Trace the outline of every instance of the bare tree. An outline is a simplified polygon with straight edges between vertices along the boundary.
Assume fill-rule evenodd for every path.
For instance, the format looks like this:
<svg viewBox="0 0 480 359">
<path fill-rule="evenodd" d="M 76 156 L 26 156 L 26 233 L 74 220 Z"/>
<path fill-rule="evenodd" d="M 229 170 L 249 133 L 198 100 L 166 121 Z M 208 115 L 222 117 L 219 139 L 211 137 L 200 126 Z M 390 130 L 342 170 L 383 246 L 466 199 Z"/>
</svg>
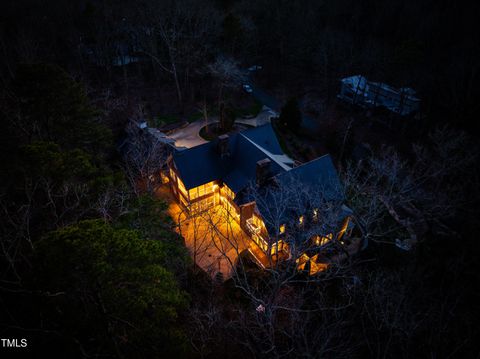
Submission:
<svg viewBox="0 0 480 359">
<path fill-rule="evenodd" d="M 148 2 L 144 13 L 139 14 L 139 19 L 145 24 L 139 34 L 144 48 L 143 52 L 150 57 L 155 65 L 171 76 L 174 82 L 179 104 L 183 105 L 184 97 L 184 89 L 189 86 L 191 75 L 200 69 L 206 60 L 207 54 L 211 51 L 212 39 L 217 30 L 218 24 L 218 16 L 213 8 L 209 7 L 192 0 L 183 0 L 181 1 L 166 1 L 160 4 L 155 1 Z"/>
<path fill-rule="evenodd" d="M 219 108 L 220 123 L 222 128 L 226 128 L 225 123 L 226 118 L 225 109 L 225 90 L 237 88 L 245 81 L 246 77 L 245 71 L 241 70 L 237 62 L 229 57 L 222 56 L 218 56 L 215 61 L 207 66 L 207 72 L 216 79 L 218 90 L 217 101 Z"/>
<path fill-rule="evenodd" d="M 157 129 L 141 128 L 139 120 L 131 120 L 126 128 L 127 136 L 126 143 L 124 144 L 125 150 L 125 172 L 136 192 L 143 188 L 152 194 L 160 178 L 160 172 L 165 169 L 166 164 L 169 152 L 169 146 L 168 141 Z"/>
<path fill-rule="evenodd" d="M 250 185 L 249 196 L 254 201 L 264 223 L 270 230 L 267 250 L 260 271 L 242 252 L 251 250 L 257 245 L 249 238 L 244 245 L 244 234 L 226 210 L 215 213 L 207 211 L 200 214 L 210 235 L 203 237 L 205 243 L 215 233 L 214 249 L 231 267 L 232 280 L 239 294 L 247 303 L 230 303 L 227 310 L 213 297 L 208 298 L 208 309 L 197 308 L 191 313 L 195 323 L 192 330 L 208 327 L 223 328 L 193 341 L 200 353 L 207 351 L 208 343 L 230 342 L 221 331 L 235 332 L 236 344 L 247 349 L 254 356 L 280 358 L 295 355 L 309 358 L 326 357 L 350 357 L 357 351 L 358 339 L 352 336 L 352 326 L 359 326 L 358 317 L 365 328 L 363 348 L 368 348 L 373 357 L 383 358 L 392 352 L 393 345 L 411 345 L 414 337 L 425 324 L 430 314 L 421 313 L 414 305 L 408 281 L 409 273 L 399 274 L 380 270 L 376 272 L 360 270 L 356 257 L 352 255 L 367 241 L 393 243 L 395 238 L 419 233 L 417 227 L 420 223 L 436 223 L 464 203 L 465 197 L 459 194 L 466 184 L 458 183 L 449 188 L 446 184 L 470 168 L 475 158 L 474 151 L 463 151 L 466 139 L 452 130 L 442 129 L 431 134 L 428 145 L 414 147 L 415 157 L 409 161 L 401 159 L 401 155 L 390 149 L 368 158 L 359 165 L 350 165 L 342 172 L 345 188 L 314 186 L 301 186 L 295 178 L 268 186 Z M 355 230 L 349 237 L 325 236 L 330 233 L 337 234 L 342 213 L 348 213 L 355 225 Z M 288 243 L 290 256 L 277 261 L 275 245 L 281 240 Z M 326 260 L 329 265 L 311 276 L 312 269 Z M 434 199 L 434 192 L 446 191 L 438 196 L 438 204 Z M 279 230 L 285 224 L 284 234 Z M 332 196 L 336 192 L 341 196 Z"/>
<path fill-rule="evenodd" d="M 311 241 L 316 234 L 336 233 L 339 215 L 343 209 L 340 202 L 326 197 L 323 190 L 298 186 L 298 182 L 293 179 L 266 190 L 252 184 L 249 196 L 263 209 L 262 218 L 266 226 L 278 228 L 285 223 L 287 228 L 284 234 L 272 233 L 266 254 L 256 259 L 263 270 L 254 269 L 249 258 L 260 254 L 257 246 L 237 222 L 234 213 L 229 213 L 227 203 L 200 213 L 189 219 L 189 235 L 197 237 L 197 242 L 191 240 L 186 242 L 203 244 L 196 249 L 194 256 L 199 262 L 212 263 L 212 276 L 221 271 L 233 280 L 235 287 L 248 302 L 248 306 L 232 303 L 234 317 L 229 316 L 228 323 L 224 311 L 214 297 L 209 298 L 207 307 L 197 307 L 192 310 L 193 330 L 197 332 L 207 327 L 226 328 L 234 332 L 237 344 L 249 349 L 252 354 L 275 358 L 287 357 L 294 352 L 309 357 L 343 353 L 347 358 L 352 349 L 347 340 L 342 340 L 343 328 L 347 326 L 347 319 L 338 320 L 351 305 L 351 297 L 346 289 L 345 301 L 331 306 L 320 288 L 325 284 L 336 279 L 350 281 L 349 271 L 352 265 L 351 261 L 331 261 L 329 270 L 320 275 L 310 276 L 309 266 L 298 260 L 302 253 L 309 249 L 321 251 L 330 248 L 331 252 L 348 253 L 336 237 L 324 237 L 324 241 Z M 202 354 L 208 351 L 208 344 L 224 336 L 220 331 L 194 337 L 194 347 Z M 289 244 L 290 257 L 285 256 L 279 260 L 281 250 L 274 246 L 281 240 Z M 310 258 L 312 267 L 319 264 Z M 320 329 L 316 328 L 319 320 L 322 324 Z M 298 221 L 303 214 L 303 221 Z M 220 262 L 216 268 L 217 258 Z"/>
<path fill-rule="evenodd" d="M 218 103 L 222 102 L 224 97 L 224 90 L 227 88 L 231 88 L 239 85 L 246 79 L 246 75 L 245 71 L 241 70 L 238 63 L 231 58 L 224 56 L 218 56 L 215 61 L 207 66 L 207 72 L 217 79 L 219 88 L 218 93 Z"/>
<path fill-rule="evenodd" d="M 441 128 L 431 133 L 426 144 L 412 146 L 411 159 L 407 160 L 392 148 L 382 148 L 380 152 L 356 164 L 350 164 L 342 174 L 350 206 L 354 211 L 353 217 L 366 238 L 381 242 L 390 242 L 403 231 L 408 237 L 407 246 L 413 245 L 429 230 L 437 231 L 452 230 L 445 227 L 444 220 L 454 215 L 455 211 L 468 203 L 467 189 L 472 188 L 478 174 L 473 170 L 476 159 L 476 150 L 474 144 L 469 144 L 466 135 L 448 128 Z M 388 216 L 394 218 L 394 222 L 386 220 Z"/>
</svg>

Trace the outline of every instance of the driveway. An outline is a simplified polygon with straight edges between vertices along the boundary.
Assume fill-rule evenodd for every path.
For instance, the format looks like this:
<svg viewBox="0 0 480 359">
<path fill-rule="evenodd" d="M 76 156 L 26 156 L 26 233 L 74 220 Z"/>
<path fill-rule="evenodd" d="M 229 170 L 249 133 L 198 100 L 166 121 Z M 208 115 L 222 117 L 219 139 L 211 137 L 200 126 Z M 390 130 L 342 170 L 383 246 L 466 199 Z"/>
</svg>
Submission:
<svg viewBox="0 0 480 359">
<path fill-rule="evenodd" d="M 245 124 L 254 127 L 262 126 L 263 125 L 271 122 L 271 117 L 275 117 L 279 114 L 270 108 L 264 105 L 261 110 L 256 117 L 255 117 L 251 119 L 244 119 L 242 118 L 236 119 L 235 123 Z"/>
<path fill-rule="evenodd" d="M 206 121 L 203 118 L 191 123 L 187 126 L 172 132 L 168 137 L 175 141 L 175 146 L 179 149 L 185 149 L 197 146 L 209 142 L 198 135 L 201 129 L 208 124 L 218 123 L 219 121 L 215 116 Z M 251 119 L 244 119 L 240 118 L 235 121 L 236 123 L 243 124 L 255 127 L 263 125 L 270 122 L 271 117 L 277 116 L 277 113 L 266 106 L 265 105 L 257 116 Z"/>
<path fill-rule="evenodd" d="M 236 120 L 236 123 L 244 124 L 255 127 L 271 122 L 271 117 L 276 117 L 280 112 L 282 104 L 277 99 L 255 85 L 250 83 L 249 84 L 252 89 L 251 95 L 258 101 L 264 105 L 259 114 L 254 119 L 244 119 L 240 118 Z M 213 117 L 206 121 L 203 118 L 191 123 L 185 127 L 172 132 L 168 137 L 175 141 L 175 146 L 179 149 L 185 149 L 197 146 L 208 142 L 199 135 L 200 129 L 207 125 L 218 122 L 217 117 Z M 315 120 L 308 116 L 302 115 L 302 126 L 309 131 L 313 131 L 317 130 L 317 124 Z M 300 106 L 303 106 L 300 101 Z"/>
<path fill-rule="evenodd" d="M 213 123 L 218 121 L 214 120 L 209 120 L 208 122 L 203 119 L 201 119 L 191 123 L 187 126 L 178 130 L 172 132 L 169 137 L 175 141 L 175 147 L 180 148 L 189 148 L 197 146 L 204 143 L 208 142 L 199 135 L 200 129 L 208 124 Z"/>
</svg>

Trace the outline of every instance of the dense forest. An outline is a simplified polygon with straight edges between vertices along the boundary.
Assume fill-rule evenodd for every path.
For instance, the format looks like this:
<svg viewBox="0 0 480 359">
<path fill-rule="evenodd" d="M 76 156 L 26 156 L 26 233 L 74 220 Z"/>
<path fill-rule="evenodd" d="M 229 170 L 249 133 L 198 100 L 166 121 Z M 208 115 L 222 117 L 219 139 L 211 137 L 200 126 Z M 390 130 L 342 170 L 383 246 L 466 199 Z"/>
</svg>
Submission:
<svg viewBox="0 0 480 359">
<path fill-rule="evenodd" d="M 2 357 L 138 358 L 478 358 L 479 314 L 477 220 L 479 193 L 477 163 L 480 66 L 478 28 L 479 5 L 427 0 L 382 1 L 324 0 L 137 0 L 7 0 L 0 3 L 0 213 L 0 338 L 28 338 L 28 348 L 0 348 Z M 362 237 L 368 238 L 370 246 L 354 258 L 315 277 L 298 274 L 263 271 L 246 263 L 237 276 L 223 282 L 211 278 L 194 264 L 167 211 L 167 204 L 148 186 L 142 185 L 157 168 L 144 168 L 122 151 L 129 139 L 129 122 L 139 118 L 163 124 L 217 115 L 231 126 L 237 113 L 256 104 L 247 102 L 241 86 L 245 68 L 259 63 L 263 69 L 247 76 L 278 98 L 283 107 L 278 127 L 282 144 L 294 158 L 305 161 L 327 152 L 332 154 L 345 187 L 348 203 L 358 214 Z M 357 74 L 398 87 L 413 87 L 422 101 L 420 113 L 405 120 L 400 129 L 391 124 L 399 118 L 383 113 L 370 114 L 338 103 L 339 79 Z M 394 245 L 396 236 L 406 234 L 387 218 L 390 207 L 381 207 L 387 196 L 390 203 L 416 209 L 424 225 L 415 247 L 405 252 Z M 301 126 L 300 109 L 312 117 L 319 130 L 310 132 Z M 358 162 L 358 146 L 370 149 Z M 374 126 L 364 124 L 379 119 Z"/>
</svg>

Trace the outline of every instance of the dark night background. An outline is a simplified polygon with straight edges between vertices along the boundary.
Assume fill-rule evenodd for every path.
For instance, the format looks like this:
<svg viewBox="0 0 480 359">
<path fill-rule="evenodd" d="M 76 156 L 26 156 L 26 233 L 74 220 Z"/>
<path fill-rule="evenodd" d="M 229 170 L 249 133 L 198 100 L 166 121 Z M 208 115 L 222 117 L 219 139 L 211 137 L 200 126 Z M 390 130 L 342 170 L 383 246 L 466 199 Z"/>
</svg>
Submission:
<svg viewBox="0 0 480 359">
<path fill-rule="evenodd" d="M 479 358 L 478 217 L 478 120 L 480 97 L 479 4 L 436 0 L 255 0 L 89 0 L 3 0 L 0 5 L 0 243 L 0 338 L 28 338 L 28 348 L 0 348 L 1 358 L 21 356 L 76 358 L 251 358 Z M 284 132 L 282 140 L 293 157 L 305 161 L 330 152 L 341 172 L 358 159 L 358 149 L 367 143 L 372 159 L 390 145 L 405 163 L 405 173 L 423 173 L 421 193 L 411 199 L 429 225 L 415 249 L 405 253 L 390 243 L 393 235 L 374 241 L 341 276 L 315 282 L 307 290 L 297 283 L 281 290 L 282 298 L 291 298 L 290 292 L 305 293 L 305 299 L 323 292 L 320 307 L 339 307 L 336 311 L 303 312 L 309 305 L 298 299 L 296 316 L 277 313 L 276 321 L 262 324 L 255 315 L 254 305 L 231 280 L 219 285 L 193 265 L 165 210 L 166 205 L 147 192 L 135 190 L 119 149 L 128 120 L 140 114 L 150 121 L 163 124 L 200 119 L 202 106 L 217 113 L 219 80 L 208 70 L 217 58 L 229 59 L 241 69 L 258 63 L 263 67 L 249 79 L 283 104 L 292 99 L 313 121 L 314 131 L 301 126 L 290 133 Z M 393 86 L 414 88 L 422 101 L 420 113 L 402 119 L 381 110 L 370 113 L 338 102 L 340 78 L 358 74 Z M 226 86 L 221 111 L 240 114 L 258 106 L 239 86 Z M 361 278 L 362 286 L 349 294 L 350 304 L 345 306 L 345 277 Z M 432 167 L 422 172 L 413 144 L 423 145 Z M 250 268 L 248 272 L 254 284 L 272 280 Z M 436 128 L 443 130 L 442 144 L 431 139 Z"/>
</svg>

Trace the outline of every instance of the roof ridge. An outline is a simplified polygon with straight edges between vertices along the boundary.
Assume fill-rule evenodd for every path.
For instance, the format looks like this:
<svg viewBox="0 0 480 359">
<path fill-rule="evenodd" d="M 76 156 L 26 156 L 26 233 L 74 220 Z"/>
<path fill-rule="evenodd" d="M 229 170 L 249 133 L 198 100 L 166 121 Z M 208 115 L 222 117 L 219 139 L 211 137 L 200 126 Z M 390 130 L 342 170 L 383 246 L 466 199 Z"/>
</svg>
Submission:
<svg viewBox="0 0 480 359">
<path fill-rule="evenodd" d="M 238 133 L 242 136 L 248 141 L 261 151 L 276 163 L 283 169 L 288 172 L 292 167 L 290 167 L 283 162 L 279 161 L 277 158 L 280 156 L 286 156 L 285 154 L 281 155 L 276 155 L 272 153 L 266 149 L 262 146 L 258 144 L 248 137 L 243 134 L 244 133 Z"/>
<path fill-rule="evenodd" d="M 327 154 L 325 154 L 309 161 L 301 164 L 295 167 L 291 168 L 292 170 L 298 168 L 302 167 L 318 160 L 328 157 L 332 160 L 332 164 L 333 166 L 333 161 L 331 156 L 328 152 Z"/>
</svg>

